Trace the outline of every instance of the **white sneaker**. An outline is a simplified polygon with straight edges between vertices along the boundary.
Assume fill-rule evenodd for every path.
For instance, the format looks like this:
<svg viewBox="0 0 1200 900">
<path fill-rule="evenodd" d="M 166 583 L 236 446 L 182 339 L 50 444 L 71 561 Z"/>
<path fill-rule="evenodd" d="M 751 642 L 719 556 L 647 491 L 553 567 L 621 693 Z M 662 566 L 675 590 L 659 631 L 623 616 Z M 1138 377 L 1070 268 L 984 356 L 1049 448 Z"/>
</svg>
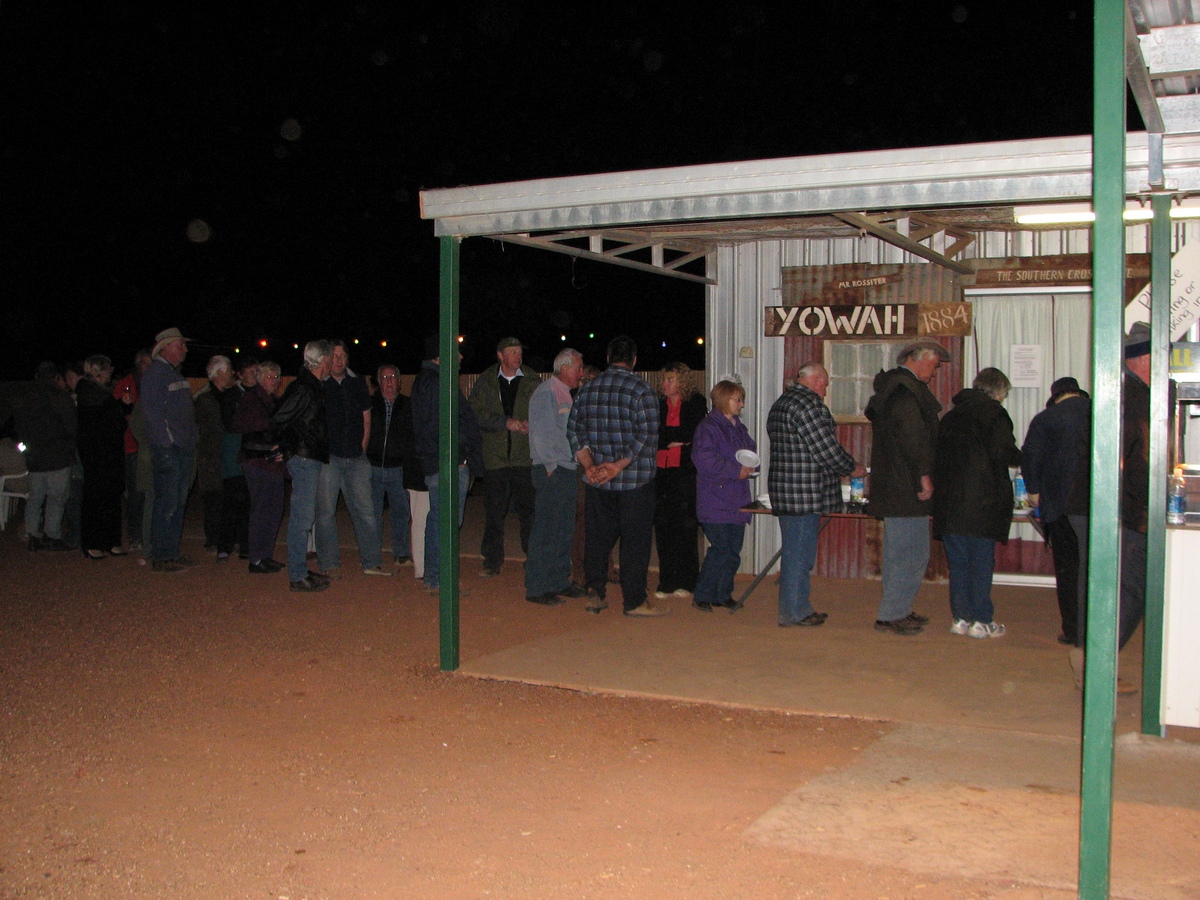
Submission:
<svg viewBox="0 0 1200 900">
<path fill-rule="evenodd" d="M 1004 625 L 993 622 L 988 623 L 980 622 L 974 622 L 966 632 L 968 636 L 975 638 L 998 638 L 1004 636 L 1006 630 Z"/>
<path fill-rule="evenodd" d="M 362 572 L 366 575 L 389 577 L 394 573 L 380 566 L 376 566 L 374 567 L 364 568 Z"/>
<path fill-rule="evenodd" d="M 953 622 L 949 629 L 950 633 L 957 635 L 966 635 L 972 624 L 970 621 L 956 618 Z"/>
</svg>

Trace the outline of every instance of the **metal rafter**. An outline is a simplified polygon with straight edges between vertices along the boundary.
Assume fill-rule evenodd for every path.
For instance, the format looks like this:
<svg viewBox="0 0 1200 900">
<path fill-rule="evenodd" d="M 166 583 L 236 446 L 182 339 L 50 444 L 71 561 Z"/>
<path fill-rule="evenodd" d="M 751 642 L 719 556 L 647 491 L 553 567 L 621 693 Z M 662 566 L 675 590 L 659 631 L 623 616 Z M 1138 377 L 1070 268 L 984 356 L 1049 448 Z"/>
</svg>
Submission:
<svg viewBox="0 0 1200 900">
<path fill-rule="evenodd" d="M 962 274 L 975 274 L 973 268 L 938 252 L 886 225 L 883 220 L 873 219 L 862 213 L 841 212 L 834 214 L 837 218 L 905 251 Z"/>
<path fill-rule="evenodd" d="M 682 267 L 704 257 L 709 251 L 709 247 L 693 243 L 668 243 L 625 232 L 583 231 L 567 232 L 541 235 L 517 234 L 494 235 L 495 239 L 508 243 L 535 248 L 680 279 L 706 285 L 716 283 L 711 278 L 682 271 Z M 628 254 L 647 250 L 651 250 L 651 263 L 627 258 Z M 589 240 L 589 248 L 574 246 L 568 241 Z M 605 241 L 616 245 L 608 249 L 594 250 L 592 246 L 604 247 Z M 675 254 L 668 259 L 667 252 Z"/>
</svg>

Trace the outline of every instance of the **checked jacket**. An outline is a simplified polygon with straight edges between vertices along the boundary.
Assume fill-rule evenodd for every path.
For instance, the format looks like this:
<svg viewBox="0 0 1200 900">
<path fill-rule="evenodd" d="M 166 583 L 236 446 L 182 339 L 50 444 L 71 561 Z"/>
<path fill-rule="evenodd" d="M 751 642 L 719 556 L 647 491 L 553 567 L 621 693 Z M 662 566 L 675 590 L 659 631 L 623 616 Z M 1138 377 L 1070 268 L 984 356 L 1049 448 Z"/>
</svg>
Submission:
<svg viewBox="0 0 1200 900">
<path fill-rule="evenodd" d="M 819 395 L 804 385 L 792 384 L 772 406 L 767 421 L 767 430 L 770 441 L 768 488 L 772 509 L 778 515 L 804 515 L 831 512 L 841 508 L 840 478 L 851 473 L 856 465 L 854 458 L 838 442 L 832 414 Z"/>
</svg>

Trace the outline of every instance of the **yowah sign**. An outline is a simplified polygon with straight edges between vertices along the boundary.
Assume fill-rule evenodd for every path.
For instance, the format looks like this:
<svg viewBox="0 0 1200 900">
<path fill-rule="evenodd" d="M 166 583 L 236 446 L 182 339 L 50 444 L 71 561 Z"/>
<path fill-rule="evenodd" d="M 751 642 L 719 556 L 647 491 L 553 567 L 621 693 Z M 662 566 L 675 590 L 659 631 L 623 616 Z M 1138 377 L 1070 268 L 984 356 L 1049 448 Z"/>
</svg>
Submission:
<svg viewBox="0 0 1200 900">
<path fill-rule="evenodd" d="M 842 340 L 931 335 L 969 335 L 971 331 L 971 309 L 969 303 L 958 302 L 946 304 L 887 304 L 775 307 L 765 309 L 765 336 L 814 336 Z"/>
</svg>

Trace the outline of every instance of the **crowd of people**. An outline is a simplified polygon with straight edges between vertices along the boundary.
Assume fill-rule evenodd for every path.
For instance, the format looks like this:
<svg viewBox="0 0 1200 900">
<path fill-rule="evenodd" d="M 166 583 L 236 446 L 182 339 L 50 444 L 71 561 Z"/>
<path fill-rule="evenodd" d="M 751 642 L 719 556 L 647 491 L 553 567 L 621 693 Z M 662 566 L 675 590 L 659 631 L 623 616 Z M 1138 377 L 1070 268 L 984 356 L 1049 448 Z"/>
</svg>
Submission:
<svg viewBox="0 0 1200 900">
<path fill-rule="evenodd" d="M 43 362 L 13 417 L 30 475 L 25 530 L 30 551 L 77 549 L 94 561 L 142 549 L 154 573 L 175 574 L 195 565 L 181 551 L 183 517 L 194 482 L 203 503 L 204 546 L 222 563 L 237 555 L 254 575 L 286 571 L 291 591 L 322 592 L 343 576 L 336 512 L 344 499 L 365 576 L 389 577 L 407 565 L 431 592 L 439 589 L 439 344 L 431 335 L 409 398 L 401 392 L 397 366 L 379 366 L 375 390 L 351 367 L 345 342 L 309 341 L 299 375 L 281 392 L 278 364 L 214 355 L 206 363 L 207 383 L 194 395 L 181 370 L 190 339 L 171 327 L 136 355 L 132 372 L 114 384 L 112 360 L 98 354 L 65 369 Z M 511 510 L 518 516 L 527 601 L 548 606 L 581 597 L 588 612 L 604 611 L 609 583 L 620 583 L 624 615 L 653 618 L 669 611 L 656 600 L 688 596 L 699 611 L 734 606 L 733 592 L 757 471 L 757 444 L 740 417 L 747 393 L 734 375 L 717 380 L 706 403 L 685 364 L 666 366 L 658 392 L 636 373 L 637 344 L 622 335 L 608 343 L 606 370 L 591 370 L 573 348 L 558 353 L 548 378 L 528 367 L 519 338 L 498 341 L 496 359 L 458 404 L 456 495 L 460 527 L 472 478 L 483 480 L 485 510 L 479 577 L 496 577 L 505 562 L 505 520 Z M 822 517 L 843 508 L 842 481 L 871 473 L 868 513 L 882 521 L 882 594 L 874 629 L 903 637 L 920 633 L 930 620 L 913 609 L 929 561 L 930 533 L 943 542 L 949 566 L 950 632 L 978 638 L 1002 637 L 991 596 L 996 543 L 1006 543 L 1014 510 L 1010 470 L 1021 464 L 1054 558 L 1062 625 L 1059 640 L 1076 648 L 1074 662 L 1081 677 L 1084 634 L 1090 400 L 1074 378 L 1059 378 L 1019 451 L 1004 401 L 1012 385 L 999 369 L 983 368 L 945 414 L 928 385 L 950 353 L 937 341 L 919 340 L 901 347 L 894 368 L 877 374 L 865 413 L 872 431 L 870 470 L 841 446 L 825 397 L 831 376 L 819 362 L 805 363 L 770 409 L 767 496 L 782 536 L 778 624 L 814 628 L 827 620 L 809 601 Z M 1123 513 L 1130 577 L 1122 579 L 1121 645 L 1132 635 L 1145 604 L 1136 573 L 1145 532 L 1145 485 L 1128 474 L 1146 468 L 1145 405 L 1149 343 L 1140 324 L 1126 341 L 1125 501 Z M 286 563 L 274 558 L 287 502 Z M 648 581 L 652 546 L 659 556 L 658 584 L 651 597 Z M 391 566 L 384 565 L 384 511 L 390 510 Z M 701 529 L 709 545 L 701 563 L 698 538 Z"/>
</svg>

